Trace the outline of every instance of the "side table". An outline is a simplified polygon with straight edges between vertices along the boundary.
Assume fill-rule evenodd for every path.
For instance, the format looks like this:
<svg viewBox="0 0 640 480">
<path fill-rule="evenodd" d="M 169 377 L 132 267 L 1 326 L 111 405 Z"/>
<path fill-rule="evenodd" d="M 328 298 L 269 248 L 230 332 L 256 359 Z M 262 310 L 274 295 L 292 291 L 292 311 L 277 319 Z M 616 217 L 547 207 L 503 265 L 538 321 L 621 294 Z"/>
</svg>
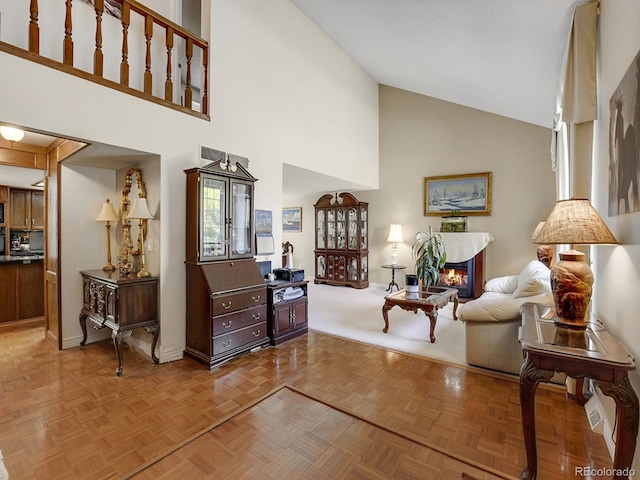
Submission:
<svg viewBox="0 0 640 480">
<path fill-rule="evenodd" d="M 389 264 L 390 265 L 382 265 L 382 268 L 389 269 L 393 270 L 392 271 L 392 278 L 386 291 L 392 292 L 393 290 L 393 286 L 395 286 L 399 291 L 399 287 L 398 285 L 395 281 L 395 270 L 402 270 L 407 268 L 406 266 Z"/>
<path fill-rule="evenodd" d="M 639 425 L 639 413 L 638 398 L 628 378 L 628 372 L 635 369 L 634 359 L 624 346 L 609 334 L 593 315 L 590 318 L 585 329 L 567 328 L 554 323 L 555 312 L 552 306 L 530 303 L 526 303 L 521 306 L 522 325 L 519 331 L 519 338 L 525 357 L 520 373 L 520 398 L 527 465 L 519 477 L 524 480 L 534 480 L 537 474 L 537 460 L 535 422 L 535 395 L 538 384 L 542 381 L 548 382 L 557 370 L 581 381 L 585 378 L 593 378 L 604 394 L 613 398 L 617 409 L 616 447 L 613 466 L 614 479 L 628 478 L 622 473 L 632 465 Z"/>
</svg>

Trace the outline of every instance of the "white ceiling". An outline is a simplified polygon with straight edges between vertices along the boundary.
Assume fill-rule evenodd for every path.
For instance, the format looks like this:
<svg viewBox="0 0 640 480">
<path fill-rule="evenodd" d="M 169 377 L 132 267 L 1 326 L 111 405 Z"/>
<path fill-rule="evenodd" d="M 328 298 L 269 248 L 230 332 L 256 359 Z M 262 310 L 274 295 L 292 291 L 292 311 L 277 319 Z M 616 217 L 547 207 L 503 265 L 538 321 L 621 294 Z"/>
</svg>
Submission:
<svg viewBox="0 0 640 480">
<path fill-rule="evenodd" d="M 551 128 L 557 88 L 575 6 L 592 0 L 291 0 L 300 9 L 379 83 L 541 126 Z M 313 183 L 313 176 L 304 176 L 305 172 L 290 172 L 285 169 L 285 195 L 303 195 L 310 192 L 301 190 Z"/>
</svg>

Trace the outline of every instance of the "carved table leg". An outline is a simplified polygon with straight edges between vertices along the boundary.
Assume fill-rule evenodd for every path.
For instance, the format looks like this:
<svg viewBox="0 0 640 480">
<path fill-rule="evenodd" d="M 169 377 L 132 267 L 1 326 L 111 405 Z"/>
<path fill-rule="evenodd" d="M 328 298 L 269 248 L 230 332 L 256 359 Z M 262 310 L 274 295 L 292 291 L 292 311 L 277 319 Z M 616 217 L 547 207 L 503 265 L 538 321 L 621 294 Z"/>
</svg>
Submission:
<svg viewBox="0 0 640 480">
<path fill-rule="evenodd" d="M 535 395 L 538 384 L 542 381 L 548 382 L 555 372 L 551 371 L 539 369 L 529 358 L 527 353 L 520 372 L 520 398 L 523 432 L 524 436 L 527 460 L 527 466 L 522 472 L 520 476 L 521 480 L 535 480 L 537 473 L 537 455 L 535 425 Z"/>
<path fill-rule="evenodd" d="M 454 320 L 458 320 L 457 313 L 457 309 L 459 304 L 459 300 L 457 294 L 453 297 L 454 306 L 453 307 L 453 318 Z"/>
<path fill-rule="evenodd" d="M 152 335 L 151 355 L 154 363 L 157 364 L 159 363 L 159 359 L 155 354 L 156 345 L 158 340 L 159 328 L 157 324 L 151 325 L 143 327 L 146 332 Z"/>
<path fill-rule="evenodd" d="M 87 335 L 87 330 L 86 321 L 88 316 L 85 312 L 81 312 L 79 316 L 79 321 L 82 329 L 83 335 L 83 339 L 80 344 L 82 346 L 86 345 Z"/>
<path fill-rule="evenodd" d="M 631 467 L 636 445 L 636 438 L 638 434 L 639 422 L 639 413 L 638 398 L 627 376 L 622 381 L 617 384 L 606 382 L 598 382 L 597 384 L 605 395 L 612 397 L 615 401 L 617 409 L 617 422 L 616 447 L 613 468 L 615 472 L 622 474 L 614 476 L 615 479 L 627 479 L 626 475 L 622 475 L 625 469 Z"/>
<path fill-rule="evenodd" d="M 388 331 L 389 326 L 388 315 L 388 311 L 395 305 L 388 303 L 390 302 L 386 301 L 382 308 L 382 312 L 383 318 L 385 322 L 385 326 L 383 329 L 383 333 L 387 333 Z"/>
<path fill-rule="evenodd" d="M 122 344 L 126 338 L 130 336 L 133 330 L 125 330 L 115 331 L 115 329 L 112 333 L 112 338 L 117 355 L 118 359 L 118 367 L 116 370 L 116 376 L 122 376 L 123 368 L 123 357 Z"/>
<path fill-rule="evenodd" d="M 435 328 L 436 326 L 438 313 L 437 308 L 432 308 L 428 309 L 428 308 L 424 310 L 426 316 L 428 316 L 430 320 L 430 342 L 434 344 L 436 340 L 435 335 Z"/>
</svg>

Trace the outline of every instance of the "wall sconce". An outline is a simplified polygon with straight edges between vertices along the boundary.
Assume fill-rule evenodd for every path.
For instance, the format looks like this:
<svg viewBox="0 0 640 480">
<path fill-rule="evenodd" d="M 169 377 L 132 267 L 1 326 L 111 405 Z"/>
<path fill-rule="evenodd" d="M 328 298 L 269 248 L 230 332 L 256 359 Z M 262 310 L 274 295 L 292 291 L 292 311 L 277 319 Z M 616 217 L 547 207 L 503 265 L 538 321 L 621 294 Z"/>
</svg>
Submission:
<svg viewBox="0 0 640 480">
<path fill-rule="evenodd" d="M 114 207 L 110 202 L 108 198 L 104 204 L 103 202 L 102 208 L 99 215 L 95 218 L 96 221 L 106 221 L 107 237 L 107 264 L 103 268 L 104 271 L 115 271 L 115 266 L 111 262 L 110 228 L 111 228 L 110 222 L 117 222 L 118 218 L 118 215 Z"/>
<path fill-rule="evenodd" d="M 149 210 L 147 202 L 145 197 L 139 197 L 134 200 L 133 206 L 127 217 L 129 219 L 137 219 L 141 221 L 140 230 L 142 237 L 141 260 L 141 268 L 137 275 L 138 278 L 152 276 L 146 269 L 145 258 L 144 252 L 145 250 L 144 241 L 144 229 L 142 226 L 142 221 L 145 220 L 152 219 L 153 217 Z"/>
<path fill-rule="evenodd" d="M 392 250 L 391 265 L 397 265 L 398 261 L 398 252 L 397 252 L 399 244 L 404 242 L 403 238 L 402 229 L 402 225 L 398 224 L 391 224 L 390 227 L 387 242 L 392 243 Z"/>
<path fill-rule="evenodd" d="M 573 199 L 558 201 L 536 237 L 535 243 L 544 245 L 549 244 L 570 244 L 572 249 L 559 254 L 560 260 L 557 265 L 551 268 L 551 286 L 555 304 L 557 318 L 556 323 L 567 327 L 585 328 L 585 317 L 591 297 L 594 279 L 592 271 L 585 261 L 585 254 L 573 249 L 573 245 L 612 244 L 619 244 L 588 199 Z"/>
</svg>

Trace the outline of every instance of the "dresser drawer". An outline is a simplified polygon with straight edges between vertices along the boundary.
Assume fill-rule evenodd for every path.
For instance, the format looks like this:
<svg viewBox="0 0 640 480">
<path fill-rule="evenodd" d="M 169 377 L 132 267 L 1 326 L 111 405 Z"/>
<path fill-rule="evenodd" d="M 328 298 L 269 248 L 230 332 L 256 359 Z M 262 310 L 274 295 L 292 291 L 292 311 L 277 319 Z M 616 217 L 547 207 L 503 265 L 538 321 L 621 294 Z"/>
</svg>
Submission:
<svg viewBox="0 0 640 480">
<path fill-rule="evenodd" d="M 264 304 L 259 306 L 233 313 L 216 317 L 213 318 L 213 336 L 223 335 L 248 326 L 265 321 L 267 318 L 267 308 Z"/>
<path fill-rule="evenodd" d="M 213 303 L 212 315 L 215 317 L 252 307 L 264 304 L 266 304 L 266 285 L 265 287 L 241 292 L 217 296 L 213 297 L 212 303 Z"/>
<path fill-rule="evenodd" d="M 267 322 L 265 321 L 227 334 L 218 336 L 213 338 L 213 354 L 216 356 L 238 349 L 246 349 L 252 344 L 260 344 L 268 341 L 267 330 Z"/>
</svg>

